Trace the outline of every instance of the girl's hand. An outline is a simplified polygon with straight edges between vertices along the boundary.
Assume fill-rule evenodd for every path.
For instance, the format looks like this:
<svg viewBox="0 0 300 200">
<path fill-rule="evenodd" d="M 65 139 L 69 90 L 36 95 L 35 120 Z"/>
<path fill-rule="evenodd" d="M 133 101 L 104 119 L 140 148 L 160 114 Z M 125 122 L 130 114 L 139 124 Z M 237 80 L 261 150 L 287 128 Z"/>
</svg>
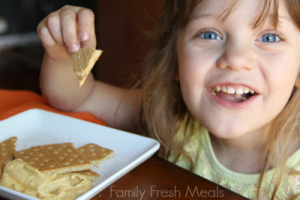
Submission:
<svg viewBox="0 0 300 200">
<path fill-rule="evenodd" d="M 94 13 L 89 9 L 84 8 L 80 7 L 69 6 L 65 6 L 60 9 L 56 11 L 51 13 L 44 19 L 40 22 L 37 28 L 37 32 L 47 53 L 52 59 L 57 60 L 63 60 L 70 59 L 72 53 L 76 53 L 81 47 L 89 47 L 96 48 L 96 42 L 94 22 Z"/>
</svg>

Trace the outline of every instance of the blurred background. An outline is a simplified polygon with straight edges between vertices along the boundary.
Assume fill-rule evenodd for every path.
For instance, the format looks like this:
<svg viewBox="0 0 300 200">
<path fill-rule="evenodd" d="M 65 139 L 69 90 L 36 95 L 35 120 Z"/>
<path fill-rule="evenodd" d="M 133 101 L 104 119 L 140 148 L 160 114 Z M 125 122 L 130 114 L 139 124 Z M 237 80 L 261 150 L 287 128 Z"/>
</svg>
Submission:
<svg viewBox="0 0 300 200">
<path fill-rule="evenodd" d="M 94 67 L 93 72 L 96 79 L 111 84 L 122 87 L 130 87 L 136 83 L 140 76 L 142 63 L 147 51 L 149 44 L 145 33 L 151 30 L 155 20 L 162 13 L 164 0 L 67 0 L 0 0 L 0 88 L 20 90 L 29 90 L 40 93 L 39 82 L 39 76 L 44 50 L 38 37 L 36 31 L 38 23 L 50 13 L 60 8 L 65 5 L 73 5 L 87 7 L 94 11 L 97 40 L 97 48 L 103 50 L 103 53 Z"/>
</svg>

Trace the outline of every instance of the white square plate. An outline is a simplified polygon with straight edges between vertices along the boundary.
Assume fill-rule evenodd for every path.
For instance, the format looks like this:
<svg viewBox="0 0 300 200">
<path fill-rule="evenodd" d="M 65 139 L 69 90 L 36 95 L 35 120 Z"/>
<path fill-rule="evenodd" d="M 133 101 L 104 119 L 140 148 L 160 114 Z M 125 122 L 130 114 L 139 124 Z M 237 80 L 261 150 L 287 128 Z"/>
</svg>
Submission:
<svg viewBox="0 0 300 200">
<path fill-rule="evenodd" d="M 138 135 L 103 126 L 93 123 L 70 117 L 38 109 L 31 109 L 1 121 L 0 122 L 0 142 L 1 142 L 15 135 L 18 139 L 16 145 L 16 151 L 27 149 L 33 146 L 43 145 L 56 143 L 73 142 L 75 149 L 89 143 L 94 143 L 107 148 L 114 150 L 116 156 L 102 163 L 96 168 L 91 168 L 101 176 L 93 185 L 94 187 L 76 200 L 90 199 L 122 176 L 147 159 L 157 151 L 160 145 L 156 140 Z M 30 196 L 5 188 L 0 186 L 0 196 L 11 199 L 37 199 Z"/>
</svg>

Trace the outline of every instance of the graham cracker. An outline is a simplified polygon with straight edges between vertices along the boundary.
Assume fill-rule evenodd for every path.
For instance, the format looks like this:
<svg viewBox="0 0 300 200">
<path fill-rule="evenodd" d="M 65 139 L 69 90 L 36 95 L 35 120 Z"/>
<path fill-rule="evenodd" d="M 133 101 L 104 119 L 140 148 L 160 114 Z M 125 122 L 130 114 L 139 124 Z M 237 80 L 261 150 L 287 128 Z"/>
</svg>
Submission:
<svg viewBox="0 0 300 200">
<path fill-rule="evenodd" d="M 0 143 L 0 178 L 2 175 L 4 167 L 7 163 L 13 159 L 13 154 L 15 151 L 15 144 L 17 140 L 17 137 L 12 137 Z"/>
<path fill-rule="evenodd" d="M 74 148 L 72 143 L 62 143 L 60 144 L 56 144 L 36 146 L 22 151 L 15 152 L 14 155 L 15 158 L 19 158 L 28 163 L 40 171 L 49 175 L 54 174 L 62 174 L 72 172 L 82 171 L 87 170 L 92 168 L 92 163 L 83 156 Z"/>
<path fill-rule="evenodd" d="M 73 69 L 77 76 L 78 81 L 80 86 L 82 86 L 85 80 L 89 74 L 93 67 L 96 62 L 102 53 L 102 51 L 101 50 L 97 50 L 93 48 L 80 48 L 76 53 L 72 55 L 72 61 Z"/>
<path fill-rule="evenodd" d="M 90 161 L 94 164 L 92 165 L 97 167 L 97 166 L 104 161 L 115 156 L 114 151 L 100 146 L 96 144 L 90 143 L 88 144 L 83 146 L 77 149 L 83 155 Z"/>
<path fill-rule="evenodd" d="M 99 174 L 91 170 L 84 170 L 86 171 L 75 172 L 80 174 L 83 175 L 84 175 L 88 178 L 93 182 L 97 181 L 100 176 Z"/>
</svg>

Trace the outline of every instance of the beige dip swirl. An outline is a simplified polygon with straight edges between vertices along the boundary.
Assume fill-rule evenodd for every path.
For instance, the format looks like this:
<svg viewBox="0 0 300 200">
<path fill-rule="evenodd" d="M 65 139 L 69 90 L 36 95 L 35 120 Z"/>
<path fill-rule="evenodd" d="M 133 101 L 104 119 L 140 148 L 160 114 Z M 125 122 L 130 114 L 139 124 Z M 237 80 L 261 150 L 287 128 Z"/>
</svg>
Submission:
<svg viewBox="0 0 300 200">
<path fill-rule="evenodd" d="M 31 196 L 42 199 L 51 199 L 60 200 L 64 199 L 69 200 L 75 199 L 83 194 L 92 188 L 92 182 L 85 176 L 80 174 L 72 173 L 60 175 L 55 174 L 49 175 L 42 173 L 30 165 L 20 159 L 17 159 L 10 162 L 5 166 L 3 175 L 0 180 L 0 186 L 2 186 L 13 190 L 18 191 Z"/>
</svg>

